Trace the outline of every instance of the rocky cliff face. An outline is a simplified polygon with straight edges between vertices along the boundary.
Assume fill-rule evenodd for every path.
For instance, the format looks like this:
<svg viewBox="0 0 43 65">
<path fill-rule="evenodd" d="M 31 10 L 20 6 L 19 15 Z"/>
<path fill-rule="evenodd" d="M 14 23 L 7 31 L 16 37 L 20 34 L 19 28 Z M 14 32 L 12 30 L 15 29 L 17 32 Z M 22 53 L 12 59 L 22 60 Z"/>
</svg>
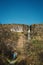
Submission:
<svg viewBox="0 0 43 65">
<path fill-rule="evenodd" d="M 18 60 L 16 59 L 18 64 L 16 65 L 25 65 L 26 64 L 27 65 L 43 65 L 43 57 L 42 59 L 43 55 L 43 24 L 34 24 L 30 26 L 26 25 L 22 24 L 24 25 L 14 24 L 10 24 L 4 25 L 6 24 L 2 25 L 0 23 L 0 62 L 1 62 L 3 63 L 1 63 L 0 64 L 1 65 L 3 65 L 3 64 L 4 61 L 4 65 L 10 65 L 8 63 L 8 61 L 6 64 L 6 59 L 4 58 L 8 58 L 8 56 L 10 60 L 11 55 L 10 58 L 9 55 L 10 54 L 12 54 L 8 51 L 16 50 L 17 54 L 19 50 L 19 52 L 20 52 L 18 56 L 20 59 Z M 22 62 L 25 62 L 22 60 L 26 60 L 26 63 L 25 64 Z M 20 55 L 20 53 L 21 53 L 21 54 Z M 1 55 L 2 55 L 2 56 L 1 57 Z"/>
<path fill-rule="evenodd" d="M 17 51 L 19 49 L 20 51 L 20 49 L 24 52 L 23 50 L 28 49 L 29 43 L 31 43 L 30 39 L 31 40 L 38 40 L 43 41 L 43 24 L 34 24 L 30 26 L 22 24 L 21 25 L 19 24 L 2 24 L 4 25 L 0 25 L 0 40 L 1 42 L 0 43 L 4 44 L 0 46 L 2 46 L 5 44 L 5 46 L 9 47 L 8 48 L 12 47 L 13 49 L 17 48 Z M 0 48 L 1 48 L 2 47 L 0 47 Z"/>
<path fill-rule="evenodd" d="M 30 26 L 31 34 L 31 39 L 42 40 L 43 42 L 43 24 L 34 24 Z"/>
<path fill-rule="evenodd" d="M 0 36 L 1 42 L 0 43 L 2 43 L 2 47 L 4 44 L 8 49 L 11 48 L 15 49 L 15 48 L 20 51 L 21 51 L 25 52 L 23 51 L 25 47 L 24 47 L 26 42 L 28 38 L 28 32 L 29 26 L 28 25 L 24 25 L 14 24 L 2 24 L 4 25 L 0 25 Z M 3 49 L 5 49 L 4 47 Z"/>
</svg>

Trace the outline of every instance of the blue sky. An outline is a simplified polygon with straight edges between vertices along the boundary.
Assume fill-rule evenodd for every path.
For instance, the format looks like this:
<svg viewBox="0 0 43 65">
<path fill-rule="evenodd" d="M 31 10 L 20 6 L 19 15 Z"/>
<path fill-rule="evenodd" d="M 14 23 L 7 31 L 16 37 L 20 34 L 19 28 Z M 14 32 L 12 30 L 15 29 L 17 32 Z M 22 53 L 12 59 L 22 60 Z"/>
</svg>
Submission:
<svg viewBox="0 0 43 65">
<path fill-rule="evenodd" d="M 10 24 L 14 23 L 19 24 L 36 24 L 40 23 L 38 24 L 43 23 L 43 0 L 0 0 L 0 23 L 7 24 L 11 23 Z"/>
</svg>

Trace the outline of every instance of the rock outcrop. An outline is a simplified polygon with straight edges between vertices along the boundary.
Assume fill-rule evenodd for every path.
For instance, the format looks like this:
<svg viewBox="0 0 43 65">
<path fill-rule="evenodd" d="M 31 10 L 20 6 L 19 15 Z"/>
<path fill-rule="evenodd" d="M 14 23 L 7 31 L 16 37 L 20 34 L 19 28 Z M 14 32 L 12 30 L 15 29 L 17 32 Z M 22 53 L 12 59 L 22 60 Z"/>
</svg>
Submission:
<svg viewBox="0 0 43 65">
<path fill-rule="evenodd" d="M 30 32 L 31 36 L 31 39 L 35 39 L 38 40 L 43 41 L 43 24 L 34 24 L 30 26 L 31 34 Z"/>
<path fill-rule="evenodd" d="M 18 24 L 0 24 L 0 65 L 9 65 L 9 64 L 7 60 L 8 57 L 11 61 L 11 57 L 12 51 L 16 51 L 18 55 L 18 56 L 15 61 L 17 60 L 17 62 L 15 63 L 18 63 L 13 65 L 43 65 L 43 57 L 42 59 L 43 53 L 43 24 L 35 24 L 28 26 L 29 25 L 20 24 L 22 25 Z M 9 56 L 10 54 L 10 58 Z M 18 58 L 19 58 L 19 59 L 18 60 Z"/>
<path fill-rule="evenodd" d="M 30 29 L 28 25 L 21 24 L 23 25 L 17 24 L 4 24 L 0 25 L 0 36 L 1 42 L 0 43 L 2 43 L 2 47 L 4 43 L 5 45 L 8 49 L 11 48 L 15 49 L 15 47 L 18 51 L 18 49 L 24 52 L 23 50 L 26 48 L 24 47 L 27 41 L 28 39 L 29 41 L 28 36 L 28 30 Z M 3 47 L 3 49 L 4 49 L 4 48 Z"/>
</svg>

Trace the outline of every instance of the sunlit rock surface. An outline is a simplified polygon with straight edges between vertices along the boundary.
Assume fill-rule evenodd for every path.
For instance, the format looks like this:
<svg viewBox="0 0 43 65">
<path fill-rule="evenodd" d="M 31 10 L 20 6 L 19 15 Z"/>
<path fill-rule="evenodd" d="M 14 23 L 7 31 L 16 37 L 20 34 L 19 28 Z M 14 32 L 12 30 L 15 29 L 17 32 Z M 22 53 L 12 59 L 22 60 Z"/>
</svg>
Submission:
<svg viewBox="0 0 43 65">
<path fill-rule="evenodd" d="M 30 26 L 31 32 L 31 37 L 32 39 L 41 40 L 43 41 L 43 24 L 34 24 Z"/>
</svg>

